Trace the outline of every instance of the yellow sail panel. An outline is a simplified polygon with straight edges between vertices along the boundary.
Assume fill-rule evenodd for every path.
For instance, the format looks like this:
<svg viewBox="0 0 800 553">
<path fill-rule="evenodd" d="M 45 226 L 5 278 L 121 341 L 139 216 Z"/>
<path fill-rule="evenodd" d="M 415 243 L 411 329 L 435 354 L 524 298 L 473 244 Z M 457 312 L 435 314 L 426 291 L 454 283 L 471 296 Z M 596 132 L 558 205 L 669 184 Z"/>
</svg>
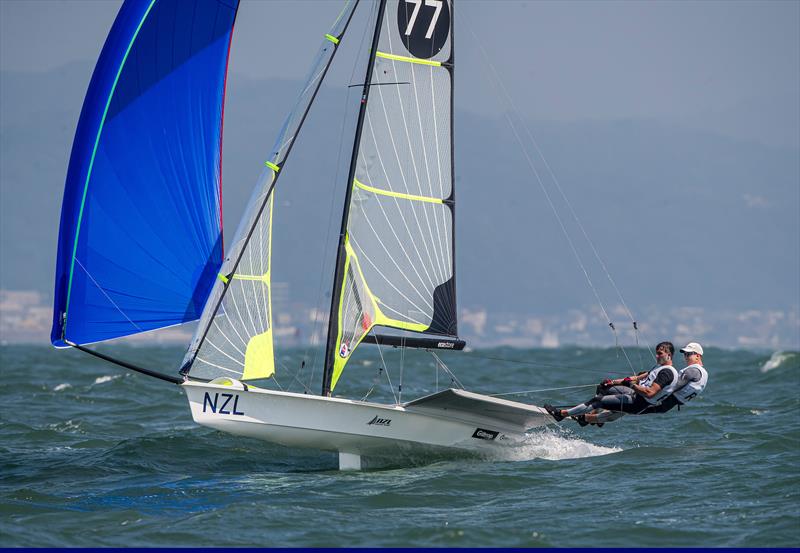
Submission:
<svg viewBox="0 0 800 553">
<path fill-rule="evenodd" d="M 275 374 L 272 330 L 270 327 L 266 332 L 251 337 L 246 348 L 244 370 L 242 376 L 242 380 L 249 380 L 272 377 Z"/>
<path fill-rule="evenodd" d="M 345 237 L 346 256 L 343 287 L 338 310 L 338 332 L 331 385 L 331 390 L 334 389 L 351 355 L 369 331 L 375 326 L 384 326 L 419 332 L 423 332 L 429 328 L 429 324 L 397 319 L 387 316 L 381 308 L 381 300 L 371 292 L 364 276 L 360 262 L 350 242 L 349 237 Z"/>
<path fill-rule="evenodd" d="M 236 256 L 240 260 L 233 273 L 224 265 L 218 280 L 218 287 L 224 287 L 225 293 L 221 301 L 217 300 L 219 292 L 212 299 L 208 315 L 208 330 L 197 350 L 192 373 L 203 377 L 225 376 L 245 380 L 251 380 L 272 377 L 275 372 L 271 291 L 272 223 L 274 200 L 274 194 L 267 192 L 275 176 L 275 169 L 267 167 L 268 173 L 263 188 L 269 195 L 265 200 L 264 195 L 254 197 L 248 210 L 249 224 L 245 227 L 253 230 L 247 235 L 237 237 L 231 257 Z"/>
<path fill-rule="evenodd" d="M 374 325 L 377 311 L 377 299 L 372 295 L 367 286 L 357 258 L 350 244 L 348 236 L 345 240 L 346 257 L 343 272 L 344 276 L 338 310 L 338 331 L 331 384 L 331 390 L 334 389 L 350 356 L 364 337 Z"/>
</svg>

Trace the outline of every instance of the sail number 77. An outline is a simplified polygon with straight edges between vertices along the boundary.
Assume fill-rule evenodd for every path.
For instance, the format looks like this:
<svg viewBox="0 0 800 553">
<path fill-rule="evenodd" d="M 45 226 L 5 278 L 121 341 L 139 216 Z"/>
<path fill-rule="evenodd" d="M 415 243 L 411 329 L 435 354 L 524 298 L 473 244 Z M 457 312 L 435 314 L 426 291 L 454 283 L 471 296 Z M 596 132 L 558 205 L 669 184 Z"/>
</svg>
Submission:
<svg viewBox="0 0 800 553">
<path fill-rule="evenodd" d="M 442 9 L 443 0 L 424 0 L 425 6 L 431 6 L 435 8 L 430 24 L 425 35 L 426 40 L 431 38 Z M 406 27 L 405 34 L 407 36 L 411 35 L 422 4 L 423 0 L 405 0 L 405 2 L 414 5 L 413 11 Z"/>
</svg>

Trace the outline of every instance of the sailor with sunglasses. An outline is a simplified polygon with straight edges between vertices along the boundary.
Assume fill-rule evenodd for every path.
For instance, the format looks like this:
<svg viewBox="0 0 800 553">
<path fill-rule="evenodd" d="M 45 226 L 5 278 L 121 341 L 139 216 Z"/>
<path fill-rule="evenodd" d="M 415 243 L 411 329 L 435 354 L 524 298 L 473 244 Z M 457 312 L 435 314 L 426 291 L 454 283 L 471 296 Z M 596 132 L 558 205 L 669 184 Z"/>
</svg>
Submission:
<svg viewBox="0 0 800 553">
<path fill-rule="evenodd" d="M 582 426 L 591 423 L 603 423 L 620 417 L 625 413 L 640 414 L 652 407 L 658 405 L 674 392 L 678 379 L 678 373 L 672 365 L 672 358 L 675 348 L 671 342 L 660 342 L 655 349 L 657 365 L 652 370 L 630 377 L 613 380 L 604 380 L 598 388 L 597 395 L 588 401 L 565 410 L 548 405 L 543 406 L 555 420 L 559 421 L 567 417 L 575 417 Z M 601 410 L 599 415 L 586 415 L 596 410 Z"/>
<path fill-rule="evenodd" d="M 650 407 L 642 413 L 664 413 L 677 406 L 679 408 L 702 393 L 706 386 L 708 379 L 708 374 L 703 365 L 703 348 L 698 342 L 692 342 L 680 349 L 687 366 L 679 371 L 679 378 L 674 392 L 659 405 Z"/>
<path fill-rule="evenodd" d="M 702 393 L 706 386 L 708 379 L 708 374 L 703 365 L 703 348 L 698 342 L 691 342 L 679 350 L 684 356 L 686 366 L 678 372 L 678 377 L 670 395 L 662 398 L 658 403 L 650 405 L 634 414 L 645 414 L 664 413 L 678 406 L 684 405 Z M 597 406 L 601 407 L 592 413 L 573 416 L 582 426 L 589 424 L 595 424 L 599 426 L 622 417 L 626 412 L 631 413 L 630 409 L 609 409 L 605 406 Z M 613 381 L 605 380 L 600 389 L 606 388 L 606 393 L 616 394 L 621 391 L 618 385 L 621 381 Z M 558 415 L 568 415 L 572 414 L 551 408 L 549 410 L 556 420 L 561 420 Z M 640 378 L 648 373 L 643 373 L 632 378 Z"/>
</svg>

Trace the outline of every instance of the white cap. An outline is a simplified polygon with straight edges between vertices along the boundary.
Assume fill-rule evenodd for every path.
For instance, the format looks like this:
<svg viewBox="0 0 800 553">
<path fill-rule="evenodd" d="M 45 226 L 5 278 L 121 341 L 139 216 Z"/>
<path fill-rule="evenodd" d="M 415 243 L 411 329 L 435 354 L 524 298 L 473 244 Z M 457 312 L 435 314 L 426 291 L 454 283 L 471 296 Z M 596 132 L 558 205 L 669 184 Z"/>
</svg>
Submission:
<svg viewBox="0 0 800 553">
<path fill-rule="evenodd" d="M 690 352 L 696 353 L 702 356 L 703 354 L 703 349 L 700 343 L 692 342 L 680 349 L 680 353 L 692 353 Z"/>
</svg>

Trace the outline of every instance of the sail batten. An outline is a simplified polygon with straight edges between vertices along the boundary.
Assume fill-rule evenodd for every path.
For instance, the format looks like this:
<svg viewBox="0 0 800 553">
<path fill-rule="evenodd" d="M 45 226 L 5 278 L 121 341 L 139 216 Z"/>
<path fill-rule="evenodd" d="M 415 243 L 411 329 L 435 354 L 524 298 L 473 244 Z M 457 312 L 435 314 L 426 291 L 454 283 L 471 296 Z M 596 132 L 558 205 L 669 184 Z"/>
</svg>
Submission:
<svg viewBox="0 0 800 553">
<path fill-rule="evenodd" d="M 412 2 L 405 0 L 382 0 L 370 57 L 354 147 L 334 287 L 323 393 L 329 393 L 335 386 L 351 354 L 372 328 L 376 326 L 457 337 L 454 261 L 454 208 L 452 132 L 452 100 L 453 72 L 451 3 L 446 1 Z"/>
</svg>

